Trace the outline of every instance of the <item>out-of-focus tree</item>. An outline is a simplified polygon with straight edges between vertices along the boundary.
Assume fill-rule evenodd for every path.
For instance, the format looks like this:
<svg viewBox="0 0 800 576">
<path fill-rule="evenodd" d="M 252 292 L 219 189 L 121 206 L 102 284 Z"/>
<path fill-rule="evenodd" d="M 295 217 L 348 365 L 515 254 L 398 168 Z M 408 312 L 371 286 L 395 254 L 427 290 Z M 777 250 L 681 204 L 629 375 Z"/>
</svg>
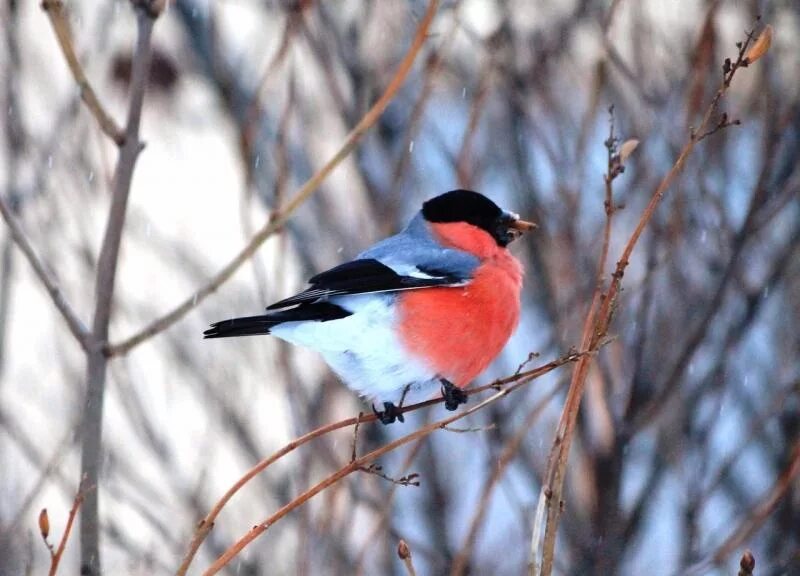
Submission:
<svg viewBox="0 0 800 576">
<path fill-rule="evenodd" d="M 170 2 L 138 1 L 3 2 L 2 115 L 0 273 L 0 575 L 44 571 L 51 561 L 36 514 L 46 506 L 51 541 L 60 538 L 84 473 L 78 523 L 60 559 L 62 572 L 157 574 L 177 571 L 201 520 L 246 470 L 302 434 L 365 409 L 312 353 L 266 338 L 204 342 L 200 334 L 209 321 L 251 313 L 301 287 L 308 275 L 335 264 L 403 226 L 424 199 L 456 187 L 474 188 L 539 223 L 539 230 L 512 248 L 526 264 L 523 322 L 504 353 L 478 385 L 580 350 L 584 322 L 599 280 L 606 284 L 647 203 L 693 134 L 700 140 L 663 197 L 637 245 L 613 303 L 614 317 L 598 353 L 592 355 L 568 463 L 554 572 L 566 574 L 735 574 L 752 549 L 758 574 L 800 573 L 800 330 L 800 6 L 796 2 L 462 1 L 443 2 L 427 29 L 427 1 Z M 228 564 L 231 573 L 374 574 L 518 574 L 527 572 L 536 507 L 574 362 L 569 362 L 467 417 L 358 467 L 351 460 L 353 425 L 319 436 L 267 468 L 225 505 L 196 553 L 189 574 L 210 564 L 251 528 L 345 465 L 353 471 L 278 521 Z M 738 71 L 711 121 L 713 134 L 696 132 L 747 30 L 762 31 L 764 22 L 774 26 L 771 47 L 758 61 Z M 407 413 L 405 425 L 358 425 L 359 457 L 450 415 L 436 405 Z M 389 105 L 332 172 L 310 184 L 389 88 Z M 596 270 L 607 219 L 609 152 L 627 155 L 611 189 L 613 218 L 604 270 Z M 404 60 L 414 63 L 396 94 L 391 90 Z M 490 392 L 471 397 L 470 409 Z"/>
</svg>

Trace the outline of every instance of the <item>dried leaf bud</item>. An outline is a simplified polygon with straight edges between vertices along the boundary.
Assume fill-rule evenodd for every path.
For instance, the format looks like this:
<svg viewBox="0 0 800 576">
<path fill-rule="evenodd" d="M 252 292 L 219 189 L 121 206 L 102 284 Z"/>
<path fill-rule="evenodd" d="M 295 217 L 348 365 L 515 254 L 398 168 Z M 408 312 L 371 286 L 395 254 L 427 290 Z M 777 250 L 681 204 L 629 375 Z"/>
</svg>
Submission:
<svg viewBox="0 0 800 576">
<path fill-rule="evenodd" d="M 400 559 L 405 560 L 411 557 L 411 552 L 409 547 L 407 543 L 402 539 L 401 539 L 398 544 L 397 552 Z"/>
<path fill-rule="evenodd" d="M 766 25 L 754 44 L 750 47 L 745 56 L 745 60 L 749 64 L 754 62 L 766 54 L 771 45 L 773 33 L 773 29 L 771 25 Z"/>
<path fill-rule="evenodd" d="M 635 150 L 639 144 L 639 139 L 628 139 L 620 146 L 619 151 L 620 162 L 624 163 L 627 159 Z"/>
<path fill-rule="evenodd" d="M 38 519 L 38 523 L 40 532 L 44 540 L 46 540 L 49 534 L 50 527 L 48 514 L 46 508 L 43 508 L 40 513 Z"/>
<path fill-rule="evenodd" d="M 747 574 L 752 574 L 755 567 L 755 558 L 750 550 L 746 550 L 743 554 L 740 561 L 740 566 L 742 573 Z"/>
</svg>

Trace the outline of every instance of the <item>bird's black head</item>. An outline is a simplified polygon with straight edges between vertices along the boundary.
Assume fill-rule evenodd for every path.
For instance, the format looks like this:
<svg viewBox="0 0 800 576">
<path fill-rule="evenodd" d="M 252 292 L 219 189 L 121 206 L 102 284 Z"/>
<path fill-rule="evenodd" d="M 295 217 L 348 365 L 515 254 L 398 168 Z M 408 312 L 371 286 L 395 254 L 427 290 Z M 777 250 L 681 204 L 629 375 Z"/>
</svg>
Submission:
<svg viewBox="0 0 800 576">
<path fill-rule="evenodd" d="M 446 223 L 465 222 L 482 229 L 489 233 L 495 240 L 499 246 L 505 246 L 517 238 L 521 233 L 534 227 L 533 224 L 520 220 L 517 215 L 504 211 L 492 201 L 480 193 L 468 190 L 459 189 L 445 193 L 425 202 L 422 209 L 422 213 L 427 222 L 438 223 Z"/>
</svg>

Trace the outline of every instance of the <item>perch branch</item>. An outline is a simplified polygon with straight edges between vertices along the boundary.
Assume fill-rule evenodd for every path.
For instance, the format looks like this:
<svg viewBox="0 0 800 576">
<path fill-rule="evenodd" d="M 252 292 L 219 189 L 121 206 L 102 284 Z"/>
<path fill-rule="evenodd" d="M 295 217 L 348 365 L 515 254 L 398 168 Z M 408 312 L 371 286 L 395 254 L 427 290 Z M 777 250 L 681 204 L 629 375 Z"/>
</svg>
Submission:
<svg viewBox="0 0 800 576">
<path fill-rule="evenodd" d="M 282 507 L 267 519 L 256 525 L 234 544 L 204 572 L 204 576 L 212 576 L 225 566 L 249 544 L 290 512 L 301 506 L 318 494 L 352 473 L 362 468 L 382 456 L 402 446 L 427 436 L 439 429 L 474 413 L 496 402 L 537 377 L 555 368 L 559 361 L 550 363 L 541 369 L 537 375 L 529 375 L 520 379 L 513 384 L 500 390 L 474 406 L 466 410 L 427 425 L 411 433 L 370 452 L 350 462 Z M 572 361 L 584 356 L 585 352 L 571 354 L 560 360 L 564 361 Z M 350 419 L 354 425 L 356 419 Z"/>
<path fill-rule="evenodd" d="M 292 441 L 270 456 L 258 463 L 249 470 L 227 491 L 206 516 L 198 523 L 187 551 L 179 567 L 176 571 L 176 576 L 184 576 L 203 542 L 213 528 L 217 518 L 230 499 L 247 483 L 274 463 L 304 444 L 339 429 L 376 421 L 377 417 L 373 414 L 359 414 L 358 416 L 346 419 L 320 427 Z M 494 390 L 507 384 L 523 381 L 527 382 L 537 378 L 567 363 L 576 361 L 582 354 L 574 351 L 562 357 L 534 369 L 501 379 L 490 384 L 465 391 L 470 395 L 489 390 Z M 443 399 L 437 398 L 401 408 L 403 414 L 440 403 Z M 358 460 L 351 457 L 351 462 Z"/>
</svg>

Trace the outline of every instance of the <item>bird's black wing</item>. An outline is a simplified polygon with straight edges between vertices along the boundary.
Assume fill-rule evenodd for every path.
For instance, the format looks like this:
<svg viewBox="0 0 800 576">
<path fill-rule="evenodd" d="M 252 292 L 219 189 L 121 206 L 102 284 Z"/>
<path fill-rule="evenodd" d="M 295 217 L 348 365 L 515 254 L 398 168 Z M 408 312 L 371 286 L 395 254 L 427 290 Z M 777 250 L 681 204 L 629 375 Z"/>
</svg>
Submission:
<svg viewBox="0 0 800 576">
<path fill-rule="evenodd" d="M 301 293 L 275 303 L 267 307 L 268 310 L 281 309 L 300 304 L 308 304 L 336 295 L 371 293 L 376 292 L 390 292 L 438 286 L 462 286 L 468 279 L 449 272 L 418 266 L 407 274 L 402 274 L 375 259 L 358 259 L 340 265 L 313 277 L 309 281 L 310 287 Z"/>
</svg>

